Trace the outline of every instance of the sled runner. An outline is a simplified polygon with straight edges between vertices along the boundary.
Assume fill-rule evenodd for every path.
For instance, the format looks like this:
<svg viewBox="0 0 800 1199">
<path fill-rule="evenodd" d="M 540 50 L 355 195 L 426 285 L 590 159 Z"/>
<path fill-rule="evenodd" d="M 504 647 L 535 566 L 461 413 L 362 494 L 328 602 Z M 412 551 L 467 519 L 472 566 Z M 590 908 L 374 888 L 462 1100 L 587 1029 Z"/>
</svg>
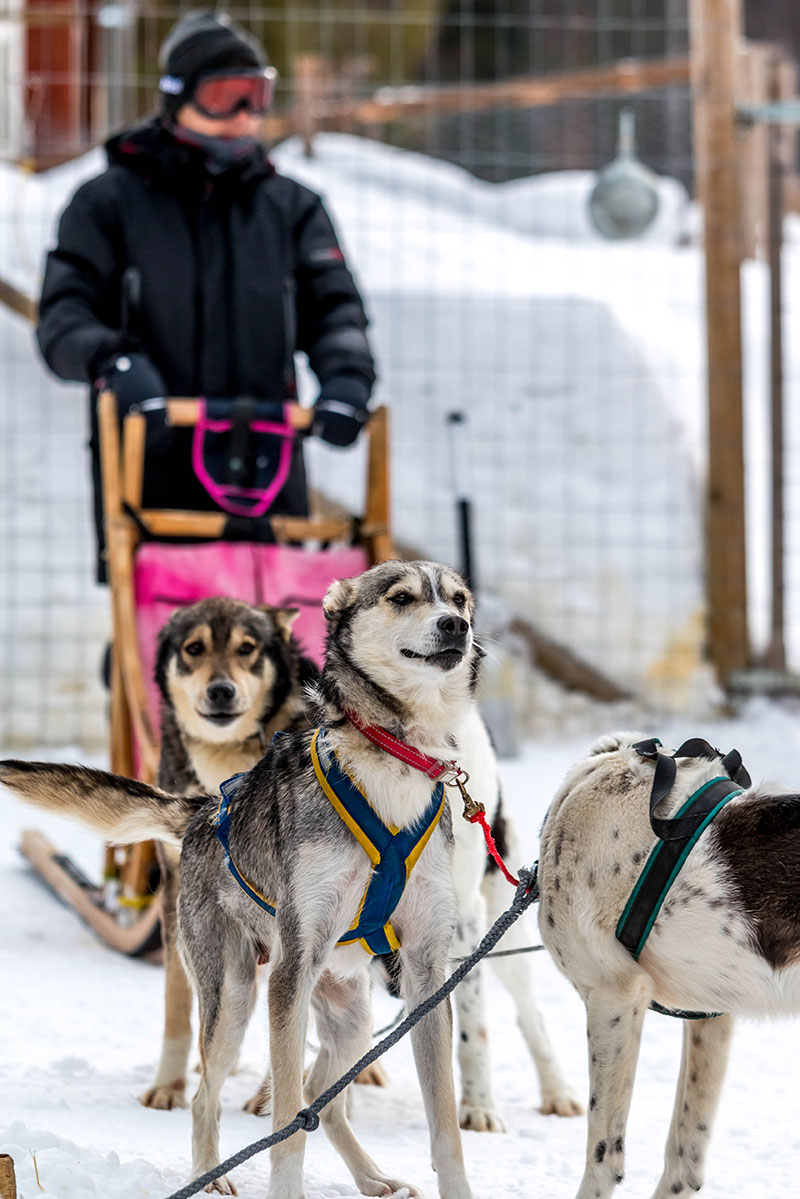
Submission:
<svg viewBox="0 0 800 1199">
<path fill-rule="evenodd" d="M 296 438 L 309 430 L 313 413 L 296 404 L 178 399 L 146 402 L 152 411 L 127 413 L 120 428 L 114 394 L 105 391 L 98 399 L 98 411 L 113 642 L 110 664 L 110 767 L 113 772 L 153 782 L 159 761 L 159 698 L 153 677 L 157 633 L 175 608 L 223 594 L 251 603 L 300 608 L 294 629 L 307 654 L 320 663 L 325 639 L 321 599 L 333 578 L 351 576 L 391 556 L 387 409 L 377 408 L 364 428 L 367 445 L 365 498 L 361 515 L 312 512 L 307 516 L 269 514 L 286 476 Z M 161 944 L 156 859 L 153 843 L 107 848 L 103 884 L 95 884 L 38 831 L 25 831 L 20 848 L 41 876 L 109 946 L 134 957 L 154 950 Z M 212 501 L 208 510 L 144 507 L 143 494 L 148 420 L 156 409 L 168 428 L 192 429 L 192 467 Z"/>
</svg>

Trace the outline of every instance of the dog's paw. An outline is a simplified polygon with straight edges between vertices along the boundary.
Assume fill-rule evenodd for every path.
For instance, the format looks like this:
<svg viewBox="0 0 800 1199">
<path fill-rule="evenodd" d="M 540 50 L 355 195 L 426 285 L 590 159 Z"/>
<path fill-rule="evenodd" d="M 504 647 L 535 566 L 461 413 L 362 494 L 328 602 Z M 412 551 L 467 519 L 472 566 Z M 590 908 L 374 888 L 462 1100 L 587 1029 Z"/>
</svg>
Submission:
<svg viewBox="0 0 800 1199">
<path fill-rule="evenodd" d="M 237 1196 L 238 1192 L 234 1184 L 224 1175 L 205 1187 L 205 1193 L 216 1193 L 231 1196 Z"/>
<path fill-rule="evenodd" d="M 506 1126 L 499 1114 L 492 1109 L 478 1105 L 462 1103 L 459 1110 L 459 1122 L 462 1129 L 479 1132 L 487 1132 L 502 1133 L 506 1131 Z"/>
<path fill-rule="evenodd" d="M 361 1071 L 354 1080 L 356 1084 L 383 1087 L 388 1085 L 389 1077 L 381 1063 L 376 1060 Z"/>
<path fill-rule="evenodd" d="M 143 1106 L 160 1110 L 171 1110 L 177 1108 L 186 1108 L 188 1105 L 185 1093 L 185 1080 L 180 1080 L 167 1085 L 154 1085 L 138 1097 L 139 1101 Z"/>
<path fill-rule="evenodd" d="M 573 1117 L 585 1115 L 585 1110 L 577 1099 L 567 1087 L 562 1091 L 552 1094 L 542 1095 L 542 1100 L 538 1110 L 542 1115 L 556 1115 L 562 1117 Z"/>
<path fill-rule="evenodd" d="M 402 1191 L 413 1199 L 420 1196 L 421 1192 L 410 1184 L 389 1178 L 365 1176 L 361 1175 L 356 1181 L 357 1189 L 363 1194 L 371 1196 L 390 1197 Z"/>
<path fill-rule="evenodd" d="M 668 1170 L 663 1174 L 653 1194 L 652 1199 L 671 1199 L 682 1192 L 688 1194 L 699 1191 L 703 1185 L 704 1177 L 702 1170 L 690 1166 L 686 1169 L 678 1169 Z"/>
</svg>

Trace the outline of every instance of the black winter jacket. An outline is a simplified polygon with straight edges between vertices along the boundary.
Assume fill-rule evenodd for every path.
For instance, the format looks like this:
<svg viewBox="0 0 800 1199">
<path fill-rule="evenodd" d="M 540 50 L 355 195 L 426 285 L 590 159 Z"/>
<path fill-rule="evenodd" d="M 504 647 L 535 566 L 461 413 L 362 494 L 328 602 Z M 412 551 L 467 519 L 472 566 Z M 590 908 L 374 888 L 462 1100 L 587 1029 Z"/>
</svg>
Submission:
<svg viewBox="0 0 800 1199">
<path fill-rule="evenodd" d="M 121 330 L 120 292 L 122 272 L 131 265 L 141 272 L 141 306 L 133 331 L 174 394 L 285 396 L 293 387 L 293 352 L 305 351 L 320 382 L 343 369 L 357 371 L 371 383 L 374 376 L 362 303 L 319 195 L 275 172 L 261 147 L 220 176 L 206 173 L 204 153 L 194 146 L 178 142 L 157 118 L 108 141 L 109 170 L 80 187 L 62 216 L 56 249 L 49 254 L 40 304 L 39 346 L 48 365 L 61 378 L 91 382 L 99 362 L 130 344 Z"/>
<path fill-rule="evenodd" d="M 39 311 L 38 343 L 46 363 L 61 378 L 93 383 L 100 363 L 120 350 L 140 348 L 147 353 L 173 395 L 292 397 L 295 393 L 293 352 L 303 350 L 321 383 L 341 371 L 358 374 L 371 386 L 375 376 L 362 302 L 320 197 L 295 181 L 277 174 L 260 146 L 222 173 L 210 174 L 202 149 L 179 141 L 158 117 L 108 140 L 108 170 L 79 188 L 61 217 L 57 247 L 48 255 Z M 209 506 L 188 469 L 187 437 L 181 432 L 172 441 L 169 468 L 155 478 L 149 460 L 144 499 L 146 505 Z M 141 301 L 128 329 L 122 330 L 122 275 L 128 267 L 139 268 Z M 303 512 L 306 492 L 300 452 L 276 510 Z M 96 491 L 99 483 L 95 422 L 92 418 Z"/>
</svg>

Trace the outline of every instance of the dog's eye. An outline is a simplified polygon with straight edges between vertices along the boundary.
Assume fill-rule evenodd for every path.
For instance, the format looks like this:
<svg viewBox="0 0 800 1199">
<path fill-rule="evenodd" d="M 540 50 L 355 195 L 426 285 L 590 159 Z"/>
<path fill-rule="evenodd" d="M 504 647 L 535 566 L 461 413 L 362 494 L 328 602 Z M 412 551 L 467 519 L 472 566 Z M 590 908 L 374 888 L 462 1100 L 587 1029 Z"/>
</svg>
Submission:
<svg viewBox="0 0 800 1199">
<path fill-rule="evenodd" d="M 391 603 L 399 607 L 405 606 L 413 602 L 414 596 L 410 593 L 403 591 L 399 591 L 388 597 Z"/>
<path fill-rule="evenodd" d="M 457 608 L 463 608 L 466 604 L 467 601 L 465 593 L 459 592 L 452 597 L 452 601 Z"/>
<path fill-rule="evenodd" d="M 242 656 L 248 656 L 254 651 L 256 647 L 254 643 L 250 641 L 246 641 L 241 643 L 236 652 Z"/>
<path fill-rule="evenodd" d="M 198 656 L 204 652 L 204 645 L 202 641 L 198 640 L 191 642 L 184 646 L 184 653 L 193 657 Z"/>
</svg>

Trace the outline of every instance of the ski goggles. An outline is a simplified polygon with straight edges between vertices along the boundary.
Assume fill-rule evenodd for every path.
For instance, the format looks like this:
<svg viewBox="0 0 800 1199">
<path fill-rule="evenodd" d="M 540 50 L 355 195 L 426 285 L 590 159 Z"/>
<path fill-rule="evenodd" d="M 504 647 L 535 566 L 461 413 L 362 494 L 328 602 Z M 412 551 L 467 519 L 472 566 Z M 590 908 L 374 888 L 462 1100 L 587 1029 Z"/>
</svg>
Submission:
<svg viewBox="0 0 800 1199">
<path fill-rule="evenodd" d="M 263 115 L 270 107 L 273 99 L 277 71 L 272 67 L 267 67 L 257 73 L 230 72 L 209 74 L 199 78 L 194 87 L 191 97 L 191 103 L 201 114 L 212 119 L 225 119 L 235 116 L 240 110 L 245 109 L 254 115 Z"/>
</svg>

